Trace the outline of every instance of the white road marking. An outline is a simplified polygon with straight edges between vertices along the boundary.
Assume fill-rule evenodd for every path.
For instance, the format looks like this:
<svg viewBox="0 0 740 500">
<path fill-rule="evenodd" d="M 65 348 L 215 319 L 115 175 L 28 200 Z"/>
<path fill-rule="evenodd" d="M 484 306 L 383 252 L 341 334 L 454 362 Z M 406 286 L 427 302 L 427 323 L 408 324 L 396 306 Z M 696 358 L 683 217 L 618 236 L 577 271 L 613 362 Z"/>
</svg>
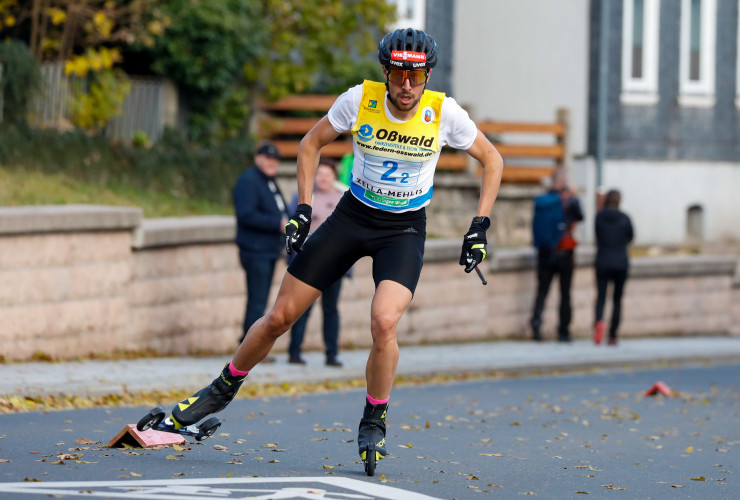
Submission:
<svg viewBox="0 0 740 500">
<path fill-rule="evenodd" d="M 57 495 L 136 499 L 173 500 L 212 500 L 216 498 L 227 498 L 232 499 L 247 498 L 251 500 L 284 499 L 345 499 L 368 500 L 372 499 L 395 500 L 439 500 L 437 498 L 375 483 L 340 477 L 262 477 L 256 478 L 167 479 L 163 480 L 100 481 L 0 483 L 0 489 L 5 493 Z M 323 485 L 318 488 L 281 486 L 287 483 L 302 483 Z M 338 491 L 339 488 L 360 494 Z M 259 492 L 265 495 L 256 496 Z"/>
</svg>

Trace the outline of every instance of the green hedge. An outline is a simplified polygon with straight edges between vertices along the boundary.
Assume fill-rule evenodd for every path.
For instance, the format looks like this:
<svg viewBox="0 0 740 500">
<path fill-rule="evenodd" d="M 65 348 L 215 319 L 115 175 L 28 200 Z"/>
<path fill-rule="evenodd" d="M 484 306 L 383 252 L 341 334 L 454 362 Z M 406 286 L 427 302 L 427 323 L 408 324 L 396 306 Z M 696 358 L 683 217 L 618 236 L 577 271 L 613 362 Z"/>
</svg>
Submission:
<svg viewBox="0 0 740 500">
<path fill-rule="evenodd" d="M 238 175 L 252 165 L 255 148 L 253 139 L 234 139 L 217 146 L 203 146 L 191 143 L 177 132 L 167 131 L 159 142 L 150 148 L 139 148 L 128 145 L 112 143 L 104 136 L 91 136 L 81 131 L 61 132 L 53 130 L 37 129 L 22 126 L 9 128 L 0 132 L 0 163 L 7 168 L 17 167 L 51 173 L 62 172 L 69 176 L 91 183 L 105 185 L 112 183 L 134 187 L 153 192 L 161 192 L 224 204 L 231 203 L 231 192 Z"/>
</svg>

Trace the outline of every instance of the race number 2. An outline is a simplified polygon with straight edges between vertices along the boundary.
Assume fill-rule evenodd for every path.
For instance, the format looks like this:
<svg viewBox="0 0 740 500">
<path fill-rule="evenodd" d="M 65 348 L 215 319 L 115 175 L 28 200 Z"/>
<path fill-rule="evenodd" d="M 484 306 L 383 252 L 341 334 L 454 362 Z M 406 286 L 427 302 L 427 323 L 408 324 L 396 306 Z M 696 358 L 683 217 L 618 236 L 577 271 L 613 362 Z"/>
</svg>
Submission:
<svg viewBox="0 0 740 500">
<path fill-rule="evenodd" d="M 414 186 L 418 183 L 418 178 L 422 163 L 420 162 L 412 162 L 401 160 L 389 160 L 382 157 L 371 155 L 365 155 L 364 176 L 371 181 L 388 185 L 395 185 L 401 187 L 409 187 Z"/>
</svg>

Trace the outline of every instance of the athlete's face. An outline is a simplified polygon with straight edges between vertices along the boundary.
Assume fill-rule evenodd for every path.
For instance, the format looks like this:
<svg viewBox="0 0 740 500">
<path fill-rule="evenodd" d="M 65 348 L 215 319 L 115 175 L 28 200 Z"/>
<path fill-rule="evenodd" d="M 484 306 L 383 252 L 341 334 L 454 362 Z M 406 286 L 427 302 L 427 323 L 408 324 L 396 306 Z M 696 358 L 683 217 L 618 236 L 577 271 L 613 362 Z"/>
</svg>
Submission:
<svg viewBox="0 0 740 500">
<path fill-rule="evenodd" d="M 402 80 L 402 84 L 398 84 L 399 78 L 389 78 L 388 72 L 384 67 L 384 72 L 388 80 L 388 98 L 391 104 L 400 112 L 405 113 L 416 110 L 425 88 L 425 84 L 429 77 L 421 83 L 419 78 L 415 80 L 412 74 Z M 390 71 L 402 73 L 398 69 Z"/>
</svg>

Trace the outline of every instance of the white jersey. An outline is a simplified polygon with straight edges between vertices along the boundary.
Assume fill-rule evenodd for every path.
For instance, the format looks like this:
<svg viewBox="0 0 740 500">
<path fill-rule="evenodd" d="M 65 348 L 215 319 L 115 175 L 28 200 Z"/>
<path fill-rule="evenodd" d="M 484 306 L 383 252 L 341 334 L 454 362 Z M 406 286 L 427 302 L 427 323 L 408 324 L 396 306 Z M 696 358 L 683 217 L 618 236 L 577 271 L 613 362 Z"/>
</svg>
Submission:
<svg viewBox="0 0 740 500">
<path fill-rule="evenodd" d="M 363 85 L 357 85 L 339 96 L 328 113 L 329 122 L 337 132 L 353 131 L 354 161 L 350 188 L 354 196 L 367 205 L 391 212 L 401 212 L 418 209 L 429 204 L 433 194 L 433 177 L 442 146 L 448 146 L 463 150 L 469 150 L 477 136 L 477 127 L 465 110 L 460 107 L 454 99 L 437 92 L 425 91 L 415 116 L 406 122 L 399 120 L 393 116 L 386 105 L 387 94 L 384 84 L 366 81 Z"/>
</svg>

